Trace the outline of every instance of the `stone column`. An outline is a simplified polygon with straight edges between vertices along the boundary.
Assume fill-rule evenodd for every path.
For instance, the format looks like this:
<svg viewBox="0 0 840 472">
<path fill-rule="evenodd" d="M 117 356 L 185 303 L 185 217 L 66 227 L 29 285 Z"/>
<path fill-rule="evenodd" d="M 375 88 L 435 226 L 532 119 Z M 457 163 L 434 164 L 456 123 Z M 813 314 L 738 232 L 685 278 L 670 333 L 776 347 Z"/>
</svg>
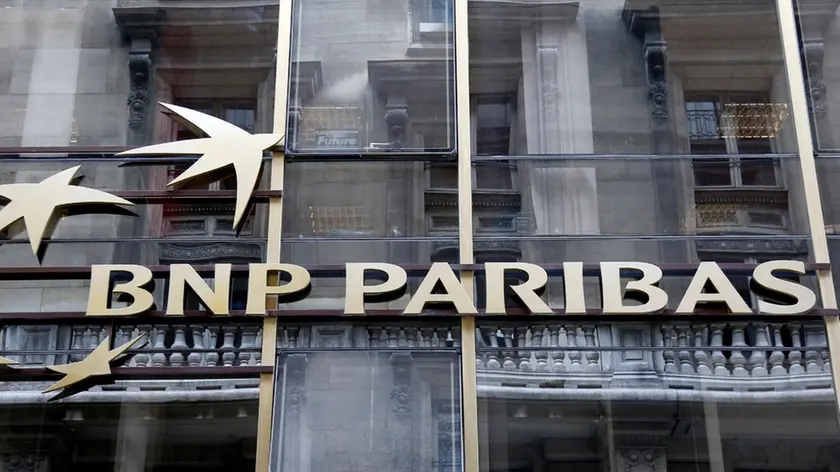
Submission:
<svg viewBox="0 0 840 472">
<path fill-rule="evenodd" d="M 523 72 L 518 113 L 525 116 L 523 122 L 527 144 L 516 151 L 529 154 L 590 154 L 594 149 L 590 89 L 590 79 L 585 28 L 582 21 L 575 17 L 562 19 L 549 15 L 543 18 L 537 15 L 535 20 L 522 26 L 521 35 Z M 575 163 L 552 164 L 551 163 L 519 163 L 519 173 L 522 180 L 522 211 L 533 215 L 533 231 L 541 235 L 598 234 L 600 230 L 596 173 L 594 167 L 583 167 Z M 522 243 L 523 256 L 527 260 L 562 261 L 570 250 L 567 243 L 531 243 Z M 553 306 L 562 306 L 562 297 L 552 300 Z M 556 290 L 549 285 L 550 294 Z M 561 293 L 559 285 L 555 292 Z"/>
<path fill-rule="evenodd" d="M 586 154 L 594 152 L 586 39 L 582 23 L 572 20 L 538 20 L 522 28 L 523 88 L 524 103 L 519 112 L 525 114 L 527 154 Z M 572 234 L 595 233 L 599 232 L 595 170 L 591 168 L 546 167 L 542 164 L 525 169 L 531 194 L 523 196 L 532 201 L 537 234 Z"/>
</svg>

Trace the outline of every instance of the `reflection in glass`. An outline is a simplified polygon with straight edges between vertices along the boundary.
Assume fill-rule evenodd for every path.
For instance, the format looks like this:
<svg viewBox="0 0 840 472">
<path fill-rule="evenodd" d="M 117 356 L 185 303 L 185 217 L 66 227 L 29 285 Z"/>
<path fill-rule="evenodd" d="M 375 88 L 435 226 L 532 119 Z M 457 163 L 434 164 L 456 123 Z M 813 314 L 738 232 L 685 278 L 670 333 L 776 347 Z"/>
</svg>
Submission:
<svg viewBox="0 0 840 472">
<path fill-rule="evenodd" d="M 805 68 L 806 92 L 809 96 L 809 107 L 815 141 L 815 150 L 819 153 L 836 153 L 840 148 L 838 143 L 840 122 L 838 111 L 837 87 L 840 83 L 840 72 L 837 65 L 840 57 L 840 2 L 832 0 L 797 0 L 794 2 L 803 64 Z"/>
<path fill-rule="evenodd" d="M 101 162 L 117 149 L 204 136 L 180 126 L 159 111 L 158 102 L 179 104 L 216 116 L 252 132 L 272 131 L 278 8 L 276 0 L 216 3 L 194 8 L 175 2 L 90 0 L 85 2 L 57 0 L 49 2 L 3 2 L 0 18 L 0 142 L 3 156 L 0 184 L 38 182 L 53 174 L 80 164 L 78 185 L 112 191 L 147 191 L 160 195 L 189 162 L 170 165 L 120 166 L 123 161 Z M 59 220 L 50 236 L 63 242 L 46 240 L 41 265 L 86 267 L 96 263 L 128 263 L 150 265 L 180 263 L 258 262 L 264 260 L 263 241 L 252 241 L 265 235 L 267 205 L 255 205 L 238 235 L 233 227 L 233 196 L 228 200 L 183 201 L 175 199 L 152 204 L 139 198 L 133 210 L 136 216 L 121 214 L 73 215 Z M 81 281 L 3 282 L 0 298 L 7 300 L 4 309 L 27 311 L 83 310 L 87 292 Z M 0 267 L 34 267 L 40 264 L 27 245 L 21 221 L 0 234 Z M 232 190 L 231 178 L 189 183 L 191 190 Z M 65 150 L 33 157 L 25 148 L 68 147 L 92 159 L 75 161 Z M 113 243 L 120 238 L 136 242 Z"/>
<path fill-rule="evenodd" d="M 473 155 L 597 154 L 679 154 L 698 153 L 696 140 L 738 141 L 738 146 L 720 146 L 718 154 L 756 153 L 789 152 L 796 150 L 789 115 L 782 51 L 774 0 L 760 0 L 747 5 L 729 0 L 712 4 L 640 0 L 588 0 L 534 4 L 526 2 L 495 2 L 471 0 L 469 9 Z"/>
<path fill-rule="evenodd" d="M 461 470 L 460 385 L 458 356 L 453 353 L 426 353 L 416 343 L 421 333 L 416 330 L 383 329 L 371 335 L 371 347 L 382 346 L 380 350 L 360 351 L 284 352 L 278 360 L 276 411 L 273 469 L 282 472 L 309 470 L 326 472 L 379 470 L 456 472 Z M 418 346 L 417 350 L 388 352 L 387 346 L 396 346 L 396 335 L 400 338 L 399 346 Z M 321 335 L 316 327 L 313 336 L 345 337 L 323 329 Z M 332 341 L 329 345 L 336 347 L 344 343 Z"/>
<path fill-rule="evenodd" d="M 0 392 L 0 397 L 6 400 L 0 406 L 0 432 L 8 441 L 1 454 L 7 471 L 47 472 L 58 470 L 81 471 L 113 471 L 126 469 L 156 471 L 182 470 L 215 472 L 253 469 L 257 427 L 257 401 L 229 401 L 221 390 L 188 393 L 205 399 L 188 403 L 154 404 L 154 398 L 178 392 L 144 391 L 145 401 L 114 403 L 114 393 L 98 392 L 91 394 L 92 398 L 101 398 L 97 404 L 73 403 L 43 405 L 34 402 L 41 394 L 36 384 L 22 384 L 23 390 Z M 14 404 L 8 400 L 13 396 L 34 398 L 28 405 Z M 188 396 L 181 392 L 182 402 Z"/>
<path fill-rule="evenodd" d="M 202 109 L 217 107 L 221 103 L 238 102 L 236 106 L 254 109 L 253 126 L 261 131 L 270 131 L 273 103 L 274 57 L 277 29 L 277 2 L 271 0 L 245 5 L 235 3 L 208 5 L 203 8 L 184 8 L 176 3 L 57 0 L 45 6 L 43 2 L 6 2 L 0 24 L 0 71 L 0 123 L 0 147 L 63 147 L 134 146 L 171 138 L 167 129 L 171 124 L 158 115 L 156 102 L 182 103 Z"/>
<path fill-rule="evenodd" d="M 289 100 L 289 126 L 286 150 L 293 153 L 357 154 L 362 153 L 405 152 L 449 153 L 454 150 L 454 90 L 452 48 L 453 0 L 412 0 L 337 2 L 325 0 L 295 0 L 293 4 L 293 24 Z"/>
<path fill-rule="evenodd" d="M 697 157 L 693 159 L 668 158 L 615 158 L 550 160 L 546 159 L 482 160 L 473 163 L 474 234 L 478 237 L 506 237 L 512 239 L 537 236 L 553 237 L 619 235 L 685 235 L 747 234 L 764 235 L 807 234 L 808 228 L 802 201 L 803 187 L 796 160 L 792 158 L 775 159 L 754 157 L 735 159 Z M 445 171 L 443 167 L 433 166 L 433 176 L 439 176 Z"/>
<path fill-rule="evenodd" d="M 515 325 L 486 323 L 479 329 L 477 366 L 479 406 L 479 441 L 481 469 L 495 471 L 540 470 L 612 471 L 710 471 L 766 469 L 796 471 L 827 469 L 838 463 L 834 451 L 840 441 L 824 326 L 821 321 L 773 322 L 700 321 L 647 323 L 593 323 L 547 320 L 541 323 L 522 322 Z"/>
</svg>

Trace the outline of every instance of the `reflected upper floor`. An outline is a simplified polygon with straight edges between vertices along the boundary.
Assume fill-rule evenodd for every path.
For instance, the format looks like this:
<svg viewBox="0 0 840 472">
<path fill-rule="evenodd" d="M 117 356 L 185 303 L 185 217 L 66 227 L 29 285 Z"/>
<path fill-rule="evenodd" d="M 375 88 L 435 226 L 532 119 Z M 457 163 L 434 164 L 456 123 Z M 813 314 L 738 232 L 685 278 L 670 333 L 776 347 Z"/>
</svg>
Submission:
<svg viewBox="0 0 840 472">
<path fill-rule="evenodd" d="M 487 2 L 475 0 L 469 3 L 471 153 L 476 155 L 685 154 L 769 154 L 794 152 L 788 94 L 775 3 L 768 0 L 701 5 L 695 3 L 634 0 L 531 2 Z M 370 2 L 295 2 L 289 94 L 289 152 L 302 154 L 416 152 L 447 154 L 455 150 L 455 129 L 452 1 L 441 0 L 403 0 L 378 9 L 380 15 L 369 16 Z M 714 180 L 716 172 L 711 169 L 705 179 Z"/>
</svg>

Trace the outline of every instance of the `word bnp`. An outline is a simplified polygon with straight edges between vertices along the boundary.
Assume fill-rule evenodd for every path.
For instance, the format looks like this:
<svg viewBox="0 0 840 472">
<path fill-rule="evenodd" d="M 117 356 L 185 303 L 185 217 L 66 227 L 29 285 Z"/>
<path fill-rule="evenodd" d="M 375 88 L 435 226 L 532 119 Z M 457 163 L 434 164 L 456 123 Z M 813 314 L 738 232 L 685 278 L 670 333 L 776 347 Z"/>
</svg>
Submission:
<svg viewBox="0 0 840 472">
<path fill-rule="evenodd" d="M 536 263 L 483 263 L 486 314 L 506 314 L 506 293 L 513 293 L 522 307 L 531 314 L 590 314 L 584 292 L 584 268 L 581 262 L 562 263 L 562 284 L 565 298 L 562 310 L 554 310 L 541 298 L 549 279 L 547 271 Z M 601 291 L 600 312 L 609 315 L 640 315 L 660 313 L 669 306 L 669 294 L 660 287 L 664 272 L 657 265 L 641 262 L 601 262 L 597 272 Z M 112 317 L 138 315 L 153 309 L 152 270 L 141 265 L 93 265 L 87 315 Z M 750 289 L 757 299 L 757 308 L 760 313 L 776 315 L 798 315 L 807 313 L 816 306 L 817 296 L 811 289 L 792 280 L 791 274 L 804 275 L 807 269 L 801 261 L 777 260 L 758 264 L 751 273 Z M 344 315 L 364 315 L 366 303 L 393 301 L 405 295 L 409 276 L 403 267 L 386 263 L 348 263 L 345 267 Z M 292 264 L 253 263 L 248 266 L 247 301 L 245 311 L 246 315 L 266 316 L 268 297 L 275 297 L 280 302 L 299 301 L 311 295 L 312 277 L 306 268 Z M 191 265 L 175 264 L 169 267 L 165 309 L 165 315 L 184 316 L 185 292 L 188 286 L 209 312 L 215 315 L 230 315 L 231 264 L 213 265 L 213 288 Z M 754 312 L 716 262 L 700 262 L 681 296 L 674 314 L 688 315 L 709 304 L 726 308 L 731 314 L 750 314 Z M 448 263 L 433 263 L 411 295 L 402 313 L 406 315 L 417 315 L 430 308 L 453 307 L 461 315 L 479 314 L 471 296 Z M 111 300 L 121 300 L 125 306 L 112 306 Z"/>
</svg>

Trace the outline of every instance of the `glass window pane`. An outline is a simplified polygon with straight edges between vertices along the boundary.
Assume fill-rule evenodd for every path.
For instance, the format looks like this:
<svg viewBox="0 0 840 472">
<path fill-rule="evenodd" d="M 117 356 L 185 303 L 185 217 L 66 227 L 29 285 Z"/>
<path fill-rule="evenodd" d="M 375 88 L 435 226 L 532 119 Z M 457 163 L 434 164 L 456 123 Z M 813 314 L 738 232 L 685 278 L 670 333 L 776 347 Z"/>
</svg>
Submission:
<svg viewBox="0 0 840 472">
<path fill-rule="evenodd" d="M 293 4 L 293 24 L 289 100 L 289 123 L 287 152 L 309 154 L 408 152 L 451 153 L 455 147 L 454 129 L 453 24 L 452 0 L 366 0 L 350 2 L 295 0 Z"/>
<path fill-rule="evenodd" d="M 250 396 L 251 400 L 225 400 L 233 390 L 216 390 L 165 392 L 146 383 L 145 401 L 108 401 L 126 392 L 98 392 L 101 401 L 44 404 L 37 384 L 18 382 L 15 391 L 0 391 L 2 398 L 32 398 L 25 404 L 16 404 L 6 401 L 0 407 L 0 432 L 8 441 L 1 454 L 6 470 L 40 472 L 60 470 L 112 471 L 130 468 L 159 471 L 176 470 L 218 472 L 234 470 L 252 470 L 255 466 L 258 402 L 256 384 L 249 389 L 239 389 L 238 396 Z M 154 397 L 181 398 L 167 404 Z"/>
<path fill-rule="evenodd" d="M 695 185 L 700 186 L 730 186 L 732 182 L 731 170 L 732 166 L 727 160 L 722 162 L 709 160 L 695 160 L 693 163 L 693 169 Z"/>
<path fill-rule="evenodd" d="M 276 1 L 263 1 L 259 6 L 230 3 L 205 5 L 201 8 L 185 8 L 177 2 L 91 0 L 85 2 L 57 0 L 50 2 L 4 2 L 0 28 L 0 136 L 0 147 L 72 147 L 76 148 L 133 146 L 172 140 L 175 133 L 170 120 L 158 112 L 157 102 L 190 104 L 201 110 L 223 101 L 245 101 L 257 110 L 249 124 L 255 131 L 271 131 L 278 12 Z"/>
<path fill-rule="evenodd" d="M 288 344 L 285 335 L 291 330 L 296 347 L 281 352 L 277 364 L 273 461 L 273 469 L 281 472 L 307 470 L 329 471 L 404 470 L 429 470 L 455 472 L 461 470 L 461 426 L 460 360 L 455 351 L 447 352 L 447 330 L 433 327 L 330 326 L 281 327 L 280 345 Z M 321 350 L 308 350 L 309 346 Z"/>
<path fill-rule="evenodd" d="M 840 81 L 840 33 L 840 4 L 834 1 L 818 0 L 795 0 L 801 56 L 805 67 L 806 92 L 809 96 L 809 107 L 815 141 L 815 150 L 819 153 L 836 153 L 840 148 L 840 116 L 837 111 L 840 104 L 837 92 Z"/>
<path fill-rule="evenodd" d="M 595 237 L 618 235 L 684 235 L 707 234 L 721 231 L 733 233 L 766 233 L 770 224 L 775 230 L 773 235 L 808 234 L 809 230 L 802 198 L 804 189 L 796 159 L 787 157 L 779 159 L 707 157 L 690 159 L 675 157 L 622 159 L 613 156 L 600 158 L 487 160 L 474 160 L 473 209 L 477 217 L 515 217 L 517 223 L 504 234 L 506 244 L 538 238 Z M 763 220 L 753 215 L 767 215 L 773 220 Z M 474 233 L 477 237 L 482 226 L 475 225 Z M 821 187 L 832 187 L 827 180 Z"/>
<path fill-rule="evenodd" d="M 458 262 L 458 222 L 457 167 L 430 165 L 420 161 L 402 162 L 311 162 L 294 161 L 286 166 L 284 195 L 283 252 L 285 261 L 303 264 L 342 264 L 346 262 L 378 261 L 402 264 L 427 264 L 433 261 Z"/>
<path fill-rule="evenodd" d="M 731 0 L 709 3 L 638 0 L 587 0 L 542 4 L 472 0 L 469 9 L 470 45 L 470 91 L 476 98 L 472 109 L 476 155 L 637 154 L 689 154 L 697 139 L 739 139 L 772 142 L 774 152 L 795 152 L 777 15 L 774 0 L 760 0 L 747 5 Z M 503 114 L 500 105 L 483 105 L 486 97 L 507 97 L 508 110 Z M 725 153 L 740 153 L 731 146 Z"/>
<path fill-rule="evenodd" d="M 45 237 L 41 265 L 86 267 L 94 263 L 116 262 L 150 264 L 235 262 L 246 263 L 263 261 L 268 208 L 265 197 L 255 197 L 237 229 L 233 227 L 236 180 L 226 176 L 228 169 L 175 185 L 170 184 L 200 156 L 175 156 L 170 162 L 141 165 L 123 165 L 128 157 L 113 156 L 121 150 L 206 136 L 205 131 L 179 123 L 165 113 L 160 103 L 182 106 L 221 119 L 252 133 L 273 132 L 278 1 L 206 3 L 200 9 L 180 2 L 93 0 L 2 2 L 0 22 L 0 184 L 40 182 L 50 176 L 80 165 L 75 184 L 123 196 L 136 205 L 130 211 L 77 214 L 59 220 Z M 39 261 L 30 248 L 22 221 L 3 231 L 0 263 L 4 266 L 39 266 Z M 35 289 L 33 282 L 27 309 L 61 305 L 37 294 L 61 289 L 66 306 L 83 307 L 86 297 L 78 283 L 53 281 Z M 256 189 L 267 190 L 269 172 L 263 167 Z M 202 198 L 182 198 L 181 190 L 201 192 Z M 4 297 L 13 287 L 12 283 L 3 287 Z"/>
<path fill-rule="evenodd" d="M 775 162 L 771 159 L 745 159 L 740 162 L 740 166 L 742 183 L 746 186 L 773 186 L 777 185 L 776 176 L 776 167 Z"/>
<path fill-rule="evenodd" d="M 840 444 L 840 435 L 824 326 L 820 320 L 736 322 L 727 321 L 593 323 L 546 320 L 541 323 L 481 323 L 478 332 L 477 372 L 479 415 L 479 450 L 481 469 L 502 472 L 529 471 L 678 471 L 769 470 L 786 471 L 830 469 L 837 463 L 832 451 Z"/>
</svg>

